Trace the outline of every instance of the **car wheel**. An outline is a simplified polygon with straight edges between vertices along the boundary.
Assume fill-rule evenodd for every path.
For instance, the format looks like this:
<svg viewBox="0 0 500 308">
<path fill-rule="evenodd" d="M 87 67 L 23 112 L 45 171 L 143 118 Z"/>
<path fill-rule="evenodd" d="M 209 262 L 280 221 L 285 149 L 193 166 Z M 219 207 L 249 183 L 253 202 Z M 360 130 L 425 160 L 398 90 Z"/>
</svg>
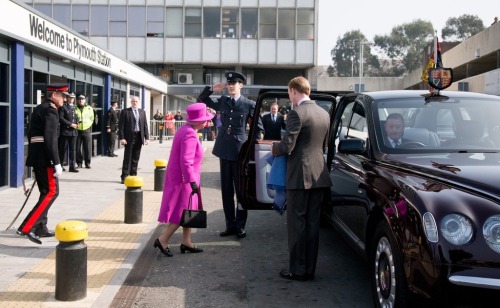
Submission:
<svg viewBox="0 0 500 308">
<path fill-rule="evenodd" d="M 399 254 L 396 242 L 387 223 L 382 222 L 377 226 L 370 251 L 369 259 L 372 279 L 372 289 L 375 302 L 377 307 L 406 307 L 406 301 L 408 290 L 404 274 L 401 256 Z"/>
</svg>

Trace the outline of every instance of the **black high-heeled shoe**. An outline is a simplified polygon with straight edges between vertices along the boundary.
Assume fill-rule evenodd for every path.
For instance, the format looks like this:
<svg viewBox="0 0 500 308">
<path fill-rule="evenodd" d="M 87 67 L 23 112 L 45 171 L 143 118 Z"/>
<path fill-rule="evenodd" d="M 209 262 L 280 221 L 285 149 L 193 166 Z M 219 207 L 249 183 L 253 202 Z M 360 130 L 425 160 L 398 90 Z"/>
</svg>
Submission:
<svg viewBox="0 0 500 308">
<path fill-rule="evenodd" d="M 191 247 L 181 244 L 180 247 L 181 253 L 184 254 L 186 250 L 192 253 L 200 253 L 204 250 L 195 246 Z"/>
<path fill-rule="evenodd" d="M 173 255 L 168 247 L 166 248 L 164 248 L 159 240 L 160 239 L 156 239 L 153 246 L 155 247 L 153 248 L 158 248 L 165 256 L 169 257 L 173 257 Z"/>
</svg>

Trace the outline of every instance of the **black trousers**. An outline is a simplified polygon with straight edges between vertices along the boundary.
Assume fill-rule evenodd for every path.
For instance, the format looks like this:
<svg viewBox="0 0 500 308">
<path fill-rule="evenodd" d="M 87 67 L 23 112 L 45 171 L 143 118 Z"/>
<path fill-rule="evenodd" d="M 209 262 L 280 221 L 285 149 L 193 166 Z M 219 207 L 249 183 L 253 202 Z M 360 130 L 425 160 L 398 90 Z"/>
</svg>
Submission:
<svg viewBox="0 0 500 308">
<path fill-rule="evenodd" d="M 61 164 L 64 162 L 65 155 L 68 153 L 67 149 L 69 145 L 69 152 L 68 165 L 70 169 L 71 169 L 75 168 L 76 160 L 76 146 L 77 136 L 68 136 L 60 135 L 58 141 L 58 146 L 59 156 Z"/>
<path fill-rule="evenodd" d="M 38 201 L 26 217 L 18 229 L 20 232 L 27 233 L 33 231 L 36 235 L 44 233 L 47 229 L 46 225 L 47 223 L 47 214 L 51 206 L 59 194 L 59 187 L 58 178 L 54 177 L 54 167 L 33 167 L 37 184 L 40 194 Z"/>
<path fill-rule="evenodd" d="M 117 135 L 116 132 L 112 131 L 108 133 L 108 149 L 107 154 L 109 155 L 114 154 L 115 147 Z"/>
<path fill-rule="evenodd" d="M 137 168 L 140 157 L 141 150 L 142 146 L 142 139 L 140 133 L 135 133 L 132 142 L 125 145 L 123 162 L 122 169 L 122 173 L 121 177 L 123 181 L 129 175 L 133 176 L 137 175 Z"/>
<path fill-rule="evenodd" d="M 248 211 L 238 207 L 234 199 L 235 189 L 237 189 L 237 168 L 238 166 L 237 161 L 231 161 L 223 159 L 220 159 L 220 166 L 221 188 L 223 207 L 226 223 L 226 230 L 237 230 L 245 228 Z"/>
<path fill-rule="evenodd" d="M 81 165 L 84 161 L 86 165 L 90 165 L 91 160 L 92 148 L 92 130 L 93 129 L 89 128 L 85 130 L 80 130 L 78 131 L 77 142 L 77 146 L 76 144 L 77 150 L 76 160 L 79 165 Z M 83 146 L 83 154 L 82 151 L 82 144 Z"/>
<path fill-rule="evenodd" d="M 288 237 L 289 259 L 289 271 L 294 274 L 299 275 L 307 275 L 314 276 L 317 261 L 319 241 L 319 228 L 320 222 L 321 204 L 324 188 L 317 188 L 313 189 L 306 189 L 286 190 L 287 202 L 287 225 Z"/>
</svg>

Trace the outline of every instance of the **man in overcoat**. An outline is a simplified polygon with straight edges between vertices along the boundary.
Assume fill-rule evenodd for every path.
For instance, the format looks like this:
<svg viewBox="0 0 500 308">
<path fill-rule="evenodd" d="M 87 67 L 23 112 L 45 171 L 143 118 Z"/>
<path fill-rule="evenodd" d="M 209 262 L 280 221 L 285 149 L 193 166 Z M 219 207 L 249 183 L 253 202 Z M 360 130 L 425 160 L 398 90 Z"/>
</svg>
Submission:
<svg viewBox="0 0 500 308">
<path fill-rule="evenodd" d="M 117 134 L 119 120 L 118 115 L 118 113 L 116 109 L 117 107 L 117 102 L 115 101 L 111 101 L 110 104 L 111 106 L 108 112 L 107 119 L 107 123 L 106 127 L 108 135 L 108 151 L 107 155 L 110 157 L 114 157 L 119 156 L 114 153 Z"/>
<path fill-rule="evenodd" d="M 73 93 L 68 93 L 67 100 L 59 110 L 60 131 L 59 140 L 59 151 L 60 161 L 63 162 L 66 152 L 67 144 L 69 147 L 69 159 L 68 157 L 69 172 L 79 172 L 76 168 L 76 151 L 78 119 L 75 107 L 74 102 L 76 95 Z"/>
<path fill-rule="evenodd" d="M 221 189 L 223 206 L 226 223 L 226 229 L 219 234 L 223 236 L 237 235 L 240 239 L 246 236 L 245 228 L 247 217 L 247 210 L 243 209 L 238 202 L 235 206 L 234 195 L 238 187 L 237 176 L 237 162 L 239 153 L 243 144 L 247 139 L 246 129 L 248 121 L 251 121 L 254 113 L 255 106 L 255 102 L 241 95 L 241 90 L 246 80 L 245 76 L 238 72 L 230 71 L 225 73 L 226 83 L 222 83 L 214 84 L 211 90 L 207 85 L 198 98 L 198 101 L 205 103 L 208 107 L 220 112 L 221 124 L 220 132 L 217 136 L 213 150 L 213 154 L 219 158 L 220 164 Z M 215 100 L 210 99 L 210 95 L 215 92 L 221 92 L 226 88 L 229 95 L 223 95 L 219 98 Z M 259 128 L 256 133 L 255 138 L 261 135 L 262 124 Z"/>
</svg>

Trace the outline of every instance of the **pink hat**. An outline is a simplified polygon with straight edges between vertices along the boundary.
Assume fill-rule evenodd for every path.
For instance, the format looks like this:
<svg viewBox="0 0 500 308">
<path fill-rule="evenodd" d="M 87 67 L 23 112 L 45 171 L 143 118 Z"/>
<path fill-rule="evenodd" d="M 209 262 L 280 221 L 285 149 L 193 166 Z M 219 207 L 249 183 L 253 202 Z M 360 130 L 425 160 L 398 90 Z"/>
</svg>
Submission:
<svg viewBox="0 0 500 308">
<path fill-rule="evenodd" d="M 203 103 L 195 103 L 190 105 L 186 108 L 187 116 L 186 121 L 191 122 L 201 122 L 211 120 L 214 116 L 213 114 L 207 111 L 207 106 Z"/>
</svg>

